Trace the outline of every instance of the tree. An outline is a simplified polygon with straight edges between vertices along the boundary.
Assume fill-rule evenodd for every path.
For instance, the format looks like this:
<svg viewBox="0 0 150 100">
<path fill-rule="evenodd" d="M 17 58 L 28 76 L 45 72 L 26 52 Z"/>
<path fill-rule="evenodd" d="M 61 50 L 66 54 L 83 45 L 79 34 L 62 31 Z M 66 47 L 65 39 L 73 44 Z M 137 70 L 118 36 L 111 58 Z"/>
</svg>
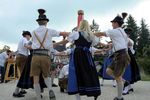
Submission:
<svg viewBox="0 0 150 100">
<path fill-rule="evenodd" d="M 139 31 L 138 33 L 139 29 L 136 23 L 136 22 L 132 16 L 130 14 L 129 17 L 127 19 L 126 25 L 127 23 L 126 28 L 132 28 L 133 29 L 133 33 L 130 34 L 130 38 L 134 41 L 134 49 L 137 50 L 137 41 L 138 35 Z"/>
<path fill-rule="evenodd" d="M 144 47 L 148 47 L 146 46 L 150 45 L 149 42 L 150 37 L 149 39 L 150 35 L 150 33 L 148 27 L 148 25 L 146 24 L 144 19 L 142 19 L 141 22 L 140 30 L 139 31 L 138 44 L 138 49 L 137 49 L 140 54 L 143 55 L 143 51 L 142 53 Z"/>
</svg>

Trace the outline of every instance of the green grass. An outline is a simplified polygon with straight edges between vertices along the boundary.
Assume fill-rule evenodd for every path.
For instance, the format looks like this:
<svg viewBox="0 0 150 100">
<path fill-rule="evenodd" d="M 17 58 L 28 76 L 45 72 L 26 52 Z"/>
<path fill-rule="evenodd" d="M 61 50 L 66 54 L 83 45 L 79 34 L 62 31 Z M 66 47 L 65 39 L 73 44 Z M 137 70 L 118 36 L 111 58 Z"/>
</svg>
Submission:
<svg viewBox="0 0 150 100">
<path fill-rule="evenodd" d="M 150 81 L 150 75 L 147 75 L 141 74 L 141 77 L 142 81 Z"/>
</svg>

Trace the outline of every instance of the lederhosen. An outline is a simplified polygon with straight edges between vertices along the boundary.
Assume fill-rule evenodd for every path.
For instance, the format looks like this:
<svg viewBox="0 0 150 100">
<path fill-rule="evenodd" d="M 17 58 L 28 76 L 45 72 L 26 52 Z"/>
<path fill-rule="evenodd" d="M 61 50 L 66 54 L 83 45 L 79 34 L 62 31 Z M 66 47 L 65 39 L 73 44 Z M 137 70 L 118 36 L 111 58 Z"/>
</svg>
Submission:
<svg viewBox="0 0 150 100">
<path fill-rule="evenodd" d="M 130 58 L 126 49 L 117 50 L 116 52 L 115 46 L 113 47 L 115 51 L 113 55 L 113 57 L 112 64 L 108 67 L 113 70 L 113 75 L 116 77 L 122 76 L 125 70 L 125 69 L 128 65 L 130 61 Z M 119 30 L 121 33 L 123 37 L 124 37 L 122 32 L 120 31 L 122 30 Z"/>
<path fill-rule="evenodd" d="M 43 76 L 47 77 L 49 73 L 50 61 L 49 50 L 45 49 L 45 47 L 43 45 L 46 39 L 46 37 L 48 33 L 48 29 L 47 29 L 44 37 L 42 41 L 42 43 L 39 38 L 34 31 L 34 34 L 36 38 L 40 44 L 40 45 L 39 49 L 34 49 L 33 51 L 33 55 L 31 65 L 31 76 L 34 75 L 32 76 L 40 75 L 38 74 L 42 72 Z"/>
<path fill-rule="evenodd" d="M 24 89 L 34 88 L 33 87 L 33 77 L 30 77 L 31 62 L 32 56 L 32 50 L 30 50 L 30 55 L 29 55 L 25 64 L 25 66 L 19 80 L 18 79 L 17 87 Z M 40 74 L 39 81 L 41 89 L 44 88 L 46 88 L 46 86 L 44 82 L 44 80 L 42 74 Z"/>
</svg>

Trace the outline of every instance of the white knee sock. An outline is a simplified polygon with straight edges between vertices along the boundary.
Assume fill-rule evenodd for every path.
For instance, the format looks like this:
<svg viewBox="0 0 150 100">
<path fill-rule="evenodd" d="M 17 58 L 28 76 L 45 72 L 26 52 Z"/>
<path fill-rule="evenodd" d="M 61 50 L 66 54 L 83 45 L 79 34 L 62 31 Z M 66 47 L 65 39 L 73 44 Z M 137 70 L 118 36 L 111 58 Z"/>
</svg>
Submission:
<svg viewBox="0 0 150 100">
<path fill-rule="evenodd" d="M 129 84 L 128 87 L 129 90 L 132 89 L 131 84 Z"/>
<path fill-rule="evenodd" d="M 54 82 L 54 78 L 51 78 L 51 84 L 55 83 Z"/>
<path fill-rule="evenodd" d="M 81 100 L 80 95 L 79 94 L 75 94 L 76 100 Z"/>
<path fill-rule="evenodd" d="M 34 84 L 34 89 L 36 93 L 37 97 L 37 100 L 42 100 L 41 97 L 41 89 L 39 84 Z"/>
<path fill-rule="evenodd" d="M 21 88 L 17 87 L 16 88 L 14 93 L 17 94 L 19 93 L 19 89 Z"/>
<path fill-rule="evenodd" d="M 118 94 L 118 98 L 122 98 L 123 86 L 123 82 L 121 81 L 122 82 L 117 82 L 117 86 Z"/>
<path fill-rule="evenodd" d="M 51 80 L 48 76 L 47 78 L 44 78 L 45 83 L 49 91 L 52 90 L 52 85 Z"/>
</svg>

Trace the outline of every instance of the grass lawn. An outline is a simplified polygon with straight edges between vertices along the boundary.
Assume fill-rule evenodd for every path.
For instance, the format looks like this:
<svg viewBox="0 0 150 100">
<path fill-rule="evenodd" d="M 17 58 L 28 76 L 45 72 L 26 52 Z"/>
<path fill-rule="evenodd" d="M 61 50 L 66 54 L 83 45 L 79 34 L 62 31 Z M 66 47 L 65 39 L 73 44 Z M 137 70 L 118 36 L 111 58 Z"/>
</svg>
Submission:
<svg viewBox="0 0 150 100">
<path fill-rule="evenodd" d="M 142 81 L 150 81 L 150 75 L 147 75 L 141 74 Z"/>
</svg>

